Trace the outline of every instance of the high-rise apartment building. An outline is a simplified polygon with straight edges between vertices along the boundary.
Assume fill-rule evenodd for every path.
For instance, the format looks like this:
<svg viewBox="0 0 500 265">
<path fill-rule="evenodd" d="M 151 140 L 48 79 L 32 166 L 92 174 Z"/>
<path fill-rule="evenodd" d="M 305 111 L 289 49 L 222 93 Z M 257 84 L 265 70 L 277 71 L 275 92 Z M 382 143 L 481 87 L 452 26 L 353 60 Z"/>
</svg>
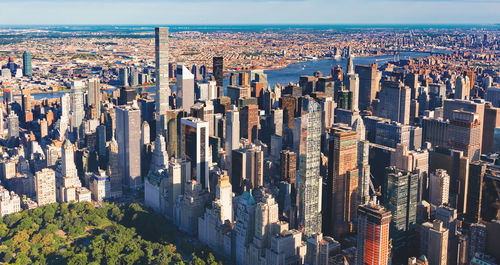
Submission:
<svg viewBox="0 0 500 265">
<path fill-rule="evenodd" d="M 116 114 L 116 139 L 118 144 L 119 164 L 124 183 L 129 189 L 137 189 L 142 186 L 141 171 L 141 123 L 141 119 L 140 110 L 135 106 L 124 106 L 115 108 Z"/>
<path fill-rule="evenodd" d="M 177 97 L 176 95 L 177 103 L 177 107 L 182 109 L 187 112 L 189 112 L 194 103 L 195 99 L 194 82 L 194 76 L 186 66 L 179 64 L 177 67 L 176 75 Z"/>
<path fill-rule="evenodd" d="M 191 177 L 201 184 L 204 189 L 210 189 L 209 184 L 209 164 L 211 161 L 211 154 L 209 150 L 209 123 L 193 117 L 181 118 L 181 135 L 180 133 L 181 140 L 180 157 L 190 160 L 192 169 Z"/>
<path fill-rule="evenodd" d="M 390 256 L 389 241 L 389 230 L 391 219 L 391 212 L 387 210 L 375 201 L 371 201 L 364 205 L 360 206 L 358 209 L 357 249 L 356 262 L 355 264 L 360 265 L 370 264 L 371 265 L 384 265 L 388 264 Z"/>
<path fill-rule="evenodd" d="M 50 204 L 56 202 L 56 181 L 55 172 L 51 169 L 45 168 L 40 171 L 36 172 L 34 180 L 36 195 L 36 199 L 39 206 Z"/>
<path fill-rule="evenodd" d="M 240 117 L 238 109 L 233 105 L 230 110 L 226 112 L 226 120 L 225 125 L 226 125 L 225 149 L 228 163 L 227 167 L 229 172 L 232 172 L 231 167 L 231 156 L 233 150 L 239 149 L 240 133 Z"/>
<path fill-rule="evenodd" d="M 72 125 L 73 129 L 79 137 L 79 129 L 81 125 L 84 118 L 84 93 L 82 89 L 83 84 L 82 83 L 82 82 L 73 81 L 71 91 L 72 89 L 72 106 L 71 104 L 72 117 L 71 122 L 72 120 Z"/>
<path fill-rule="evenodd" d="M 297 188 L 299 197 L 298 218 L 300 224 L 304 229 L 304 234 L 308 236 L 321 231 L 321 214 L 322 178 L 320 175 L 320 168 L 321 126 L 321 109 L 319 104 L 309 97 L 305 97 L 302 101 L 301 116 L 295 119 L 294 126 L 294 147 L 298 156 L 299 173 L 297 177 Z"/>
<path fill-rule="evenodd" d="M 169 108 L 170 87 L 169 86 L 169 55 L 168 28 L 162 27 L 157 27 L 155 30 L 155 69 L 156 89 L 155 98 L 156 122 L 157 120 L 156 131 L 158 133 L 163 133 L 166 129 L 165 125 L 166 121 L 164 116 Z"/>
</svg>

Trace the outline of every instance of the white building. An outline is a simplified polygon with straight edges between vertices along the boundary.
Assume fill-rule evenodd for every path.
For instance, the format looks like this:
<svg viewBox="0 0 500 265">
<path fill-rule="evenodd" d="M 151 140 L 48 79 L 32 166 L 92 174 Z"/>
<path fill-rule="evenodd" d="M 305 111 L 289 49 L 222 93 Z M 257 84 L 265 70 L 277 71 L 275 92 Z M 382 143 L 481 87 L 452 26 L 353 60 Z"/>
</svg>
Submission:
<svg viewBox="0 0 500 265">
<path fill-rule="evenodd" d="M 20 198 L 15 192 L 11 191 L 10 192 L 2 186 L 0 186 L 0 216 L 2 217 L 6 215 L 18 212 L 21 210 L 21 202 Z"/>
<path fill-rule="evenodd" d="M 92 196 L 92 198 L 96 201 L 101 201 L 109 197 L 110 197 L 111 191 L 111 186 L 110 181 L 108 176 L 107 176 L 105 171 L 100 171 L 97 173 L 92 174 L 89 185 Z"/>
</svg>

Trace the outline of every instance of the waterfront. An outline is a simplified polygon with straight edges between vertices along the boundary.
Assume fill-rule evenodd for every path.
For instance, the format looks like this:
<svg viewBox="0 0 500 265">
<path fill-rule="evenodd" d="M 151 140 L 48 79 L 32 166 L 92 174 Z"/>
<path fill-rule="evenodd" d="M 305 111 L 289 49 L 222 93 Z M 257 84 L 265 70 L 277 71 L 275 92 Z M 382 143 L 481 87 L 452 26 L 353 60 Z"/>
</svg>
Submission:
<svg viewBox="0 0 500 265">
<path fill-rule="evenodd" d="M 268 75 L 268 82 L 271 88 L 272 87 L 277 84 L 285 85 L 291 82 L 298 82 L 300 76 L 305 75 L 311 75 L 316 71 L 321 71 L 326 76 L 330 75 L 331 68 L 339 64 L 345 70 L 347 63 L 347 58 L 340 58 L 338 59 L 331 59 L 313 60 L 291 64 L 284 68 L 263 71 Z M 367 65 L 376 62 L 381 65 L 393 60 L 395 56 L 389 55 L 384 55 L 380 56 L 360 57 L 354 57 L 354 65 Z M 70 92 L 56 92 L 54 93 L 47 93 L 31 94 L 35 100 L 58 98 L 62 95 Z M 429 55 L 429 53 L 419 52 L 403 52 L 399 54 L 399 59 L 409 59 L 425 57 Z M 154 87 L 152 87 L 147 89 L 148 92 L 154 92 Z M 224 82 L 224 86 L 228 85 L 229 80 L 227 78 Z"/>
</svg>

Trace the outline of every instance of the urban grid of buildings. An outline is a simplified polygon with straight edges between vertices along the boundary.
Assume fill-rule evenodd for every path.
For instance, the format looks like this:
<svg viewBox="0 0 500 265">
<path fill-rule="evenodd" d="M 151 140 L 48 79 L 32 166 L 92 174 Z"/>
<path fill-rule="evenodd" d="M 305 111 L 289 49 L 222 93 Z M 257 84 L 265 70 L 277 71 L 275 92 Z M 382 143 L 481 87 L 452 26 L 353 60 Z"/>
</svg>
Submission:
<svg viewBox="0 0 500 265">
<path fill-rule="evenodd" d="M 53 203 L 123 201 L 137 200 L 169 220 L 187 236 L 195 238 L 221 256 L 227 264 L 245 265 L 340 264 L 373 265 L 402 264 L 452 265 L 456 264 L 491 265 L 500 262 L 500 78 L 498 55 L 500 35 L 496 32 L 479 35 L 405 35 L 400 38 L 380 37 L 379 45 L 391 43 L 404 47 L 424 47 L 427 40 L 452 49 L 452 53 L 440 53 L 417 59 L 395 60 L 384 64 L 354 65 L 354 54 L 380 54 L 389 50 L 373 52 L 359 41 L 337 47 L 325 46 L 312 36 L 307 46 L 293 45 L 285 49 L 274 33 L 266 35 L 272 46 L 255 33 L 233 35 L 270 49 L 267 55 L 255 54 L 252 60 L 232 55 L 228 45 L 225 51 L 207 58 L 192 54 L 200 64 L 189 65 L 190 59 L 180 60 L 178 45 L 201 36 L 187 32 L 183 40 L 176 32 L 174 57 L 170 56 L 169 28 L 157 27 L 154 34 L 154 53 L 146 55 L 149 66 L 119 64 L 116 68 L 93 65 L 88 74 L 73 72 L 64 83 L 69 91 L 54 99 L 34 100 L 33 93 L 40 90 L 42 77 L 69 70 L 61 65 L 47 71 L 46 60 L 28 50 L 23 52 L 21 60 L 10 57 L 0 73 L 0 86 L 4 95 L 0 107 L 1 161 L 0 216 Z M 249 67 L 253 60 L 257 66 L 267 59 L 282 65 L 286 57 L 316 59 L 312 48 L 316 43 L 321 56 L 348 58 L 346 65 L 336 66 L 328 73 L 315 72 L 310 76 L 297 76 L 298 81 L 270 87 L 265 71 Z M 220 33 L 221 43 L 231 38 L 229 33 Z M 294 35 L 289 41 L 303 41 Z"/>
</svg>

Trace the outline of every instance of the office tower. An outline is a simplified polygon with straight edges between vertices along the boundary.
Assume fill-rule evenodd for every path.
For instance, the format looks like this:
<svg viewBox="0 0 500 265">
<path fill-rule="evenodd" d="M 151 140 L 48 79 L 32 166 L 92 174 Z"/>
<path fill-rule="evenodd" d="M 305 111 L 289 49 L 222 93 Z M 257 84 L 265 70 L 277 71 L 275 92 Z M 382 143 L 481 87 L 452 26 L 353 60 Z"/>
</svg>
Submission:
<svg viewBox="0 0 500 265">
<path fill-rule="evenodd" d="M 121 87 L 120 89 L 120 93 L 118 101 L 118 105 L 128 105 L 132 104 L 135 99 L 136 101 L 137 96 L 137 92 L 135 88 L 129 87 Z"/>
<path fill-rule="evenodd" d="M 161 135 L 157 135 L 155 140 L 154 143 L 154 150 L 152 156 L 151 162 L 150 171 L 154 172 L 157 171 L 167 168 L 168 164 L 168 155 L 166 149 L 166 145 L 165 138 Z"/>
<path fill-rule="evenodd" d="M 271 237 L 273 234 L 282 232 L 282 229 L 276 229 L 279 231 L 273 232 L 273 226 L 277 225 L 279 221 L 279 214 L 278 205 L 272 195 L 268 194 L 264 194 L 261 200 L 257 202 L 255 207 L 254 224 L 254 236 L 252 242 L 247 249 L 246 264 L 254 264 L 259 261 L 260 252 L 269 246 Z"/>
<path fill-rule="evenodd" d="M 453 150 L 441 148 L 437 148 L 430 153 L 430 166 L 429 170 L 433 171 L 440 168 L 445 169 L 450 176 L 449 205 L 457 209 L 458 213 L 463 214 L 467 212 L 468 191 L 467 189 L 469 181 L 469 167 L 470 159 L 464 155 L 462 151 Z"/>
<path fill-rule="evenodd" d="M 391 229 L 390 234 L 393 241 L 394 248 L 397 249 L 407 246 L 409 243 L 413 242 L 411 238 L 415 227 L 416 221 L 417 191 L 418 193 L 418 178 L 417 174 L 401 170 L 394 167 L 386 167 L 385 182 L 382 191 L 384 198 L 384 207 L 392 212 Z"/>
<path fill-rule="evenodd" d="M 17 115 L 11 110 L 8 116 L 7 117 L 8 137 L 9 140 L 15 139 L 19 137 L 19 120 Z"/>
<path fill-rule="evenodd" d="M 331 127 L 334 122 L 335 116 L 335 109 L 337 105 L 333 99 L 332 97 L 325 97 L 320 99 L 320 103 L 322 111 L 322 134 L 325 133 L 327 128 Z"/>
<path fill-rule="evenodd" d="M 352 94 L 352 105 L 350 109 L 350 110 L 355 111 L 359 111 L 359 86 L 360 84 L 359 75 L 354 72 L 354 68 L 352 59 L 351 55 L 348 60 L 348 62 L 347 66 L 348 70 L 344 77 L 344 82 L 346 90 L 351 92 Z"/>
<path fill-rule="evenodd" d="M 304 97 L 302 101 L 301 116 L 294 120 L 294 147 L 297 151 L 299 163 L 299 173 L 297 177 L 297 186 L 299 197 L 298 219 L 301 227 L 304 227 L 304 234 L 308 236 L 321 231 L 321 209 L 322 179 L 320 175 L 320 158 L 321 136 L 321 128 L 317 125 L 321 124 L 321 109 L 319 104 L 309 97 Z"/>
<path fill-rule="evenodd" d="M 181 135 L 180 133 L 181 140 L 180 157 L 191 160 L 191 176 L 205 189 L 210 190 L 209 183 L 209 163 L 211 163 L 211 155 L 209 149 L 209 123 L 193 117 L 181 118 Z"/>
<path fill-rule="evenodd" d="M 454 114 L 453 114 L 455 110 L 460 110 L 468 112 L 475 113 L 479 114 L 478 120 L 479 122 L 480 134 L 478 139 L 475 139 L 475 141 L 479 141 L 479 143 L 482 143 L 483 131 L 483 127 L 485 120 L 485 109 L 486 105 L 484 101 L 480 100 L 476 100 L 472 101 L 468 100 L 448 99 L 444 101 L 443 108 L 443 120 L 455 120 Z M 458 120 L 462 120 L 461 116 Z M 477 128 L 477 125 L 473 126 Z"/>
<path fill-rule="evenodd" d="M 411 150 L 417 150 L 421 148 L 422 142 L 422 129 L 419 127 L 415 127 L 398 123 L 393 121 L 394 122 L 380 122 L 376 123 L 376 132 L 375 143 L 393 148 L 396 148 L 398 144 L 402 144 L 406 146 Z"/>
<path fill-rule="evenodd" d="M 476 253 L 484 253 L 486 248 L 487 232 L 486 225 L 485 225 L 481 223 L 475 223 L 470 225 L 469 232 L 469 254 L 468 252 L 469 258 L 475 257 Z"/>
<path fill-rule="evenodd" d="M 384 265 L 388 264 L 389 260 L 389 228 L 392 216 L 390 211 L 379 205 L 377 201 L 371 201 L 364 205 L 360 206 L 358 209 L 357 252 L 355 265 L 375 264 Z"/>
<path fill-rule="evenodd" d="M 254 143 L 258 138 L 259 122 L 259 116 L 258 114 L 259 110 L 257 105 L 249 105 L 241 109 L 240 122 L 240 137 L 245 138 Z"/>
<path fill-rule="evenodd" d="M 29 51 L 24 51 L 23 56 L 23 76 L 31 76 L 32 74 L 32 57 Z"/>
<path fill-rule="evenodd" d="M 165 139 L 167 143 L 167 150 L 169 157 L 179 158 L 180 148 L 180 143 L 181 137 L 179 137 L 181 130 L 181 120 L 183 116 L 183 112 L 180 108 L 176 110 L 168 110 L 166 114 L 166 135 Z"/>
<path fill-rule="evenodd" d="M 283 109 L 283 124 L 288 128 L 293 129 L 294 127 L 294 120 L 295 114 L 297 107 L 298 101 L 296 97 L 288 96 L 284 96 L 280 98 L 280 108 Z"/>
<path fill-rule="evenodd" d="M 233 150 L 239 149 L 240 131 L 240 118 L 238 110 L 233 104 L 230 110 L 226 112 L 226 129 L 225 148 L 226 154 L 228 158 L 228 171 L 231 172 L 231 155 Z"/>
<path fill-rule="evenodd" d="M 459 150 L 464 152 L 464 155 L 469 157 L 472 162 L 480 159 L 481 150 L 482 126 L 479 119 L 479 114 L 460 110 L 455 110 L 450 121 L 449 120 L 448 135 L 449 139 L 448 146 L 453 149 Z"/>
<path fill-rule="evenodd" d="M 36 199 L 39 207 L 47 204 L 56 203 L 56 181 L 55 172 L 51 169 L 45 168 L 35 173 L 34 183 L 35 187 L 36 195 Z"/>
<path fill-rule="evenodd" d="M 486 172 L 486 163 L 478 161 L 474 162 L 471 162 L 469 166 L 469 174 L 467 203 L 467 211 L 466 218 L 468 222 L 474 223 L 481 222 L 481 208 L 485 206 L 483 206 L 483 196 L 487 195 L 483 193 L 483 186 L 487 184 L 483 182 Z"/>
<path fill-rule="evenodd" d="M 396 121 L 403 124 L 409 124 L 410 120 L 410 111 L 411 93 L 411 89 L 400 82 L 390 81 L 382 81 L 382 88 L 380 92 L 380 102 L 378 106 L 378 116 Z"/>
<path fill-rule="evenodd" d="M 270 118 L 271 128 L 270 133 L 271 133 L 278 136 L 283 136 L 283 110 L 281 109 L 272 109 L 271 112 Z"/>
<path fill-rule="evenodd" d="M 169 78 L 169 57 L 168 53 L 169 49 L 168 45 L 168 28 L 161 27 L 157 27 L 155 30 L 155 76 L 156 82 L 155 105 L 156 113 L 157 117 L 156 132 L 158 134 L 163 132 L 166 130 L 165 125 L 166 121 L 162 118 L 163 116 L 169 108 L 169 99 L 170 95 Z"/>
<path fill-rule="evenodd" d="M 470 89 L 471 89 L 470 85 L 470 81 L 469 77 L 465 76 L 465 77 L 460 76 L 456 78 L 455 91 L 454 97 L 455 99 L 468 100 L 470 96 Z"/>
<path fill-rule="evenodd" d="M 77 136 L 79 136 L 79 129 L 81 125 L 84 118 L 84 95 L 81 82 L 73 81 L 71 91 L 72 89 L 72 103 L 71 107 L 72 115 L 72 120 L 71 118 L 73 130 L 75 131 Z"/>
<path fill-rule="evenodd" d="M 420 232 L 420 246 L 421 250 L 426 256 L 430 264 L 443 265 L 447 265 L 448 251 L 448 242 L 449 230 L 443 226 L 443 222 L 439 220 L 434 220 L 433 223 L 427 222 L 422 225 Z"/>
<path fill-rule="evenodd" d="M 60 101 L 61 113 L 60 111 L 61 118 L 64 117 L 69 120 L 69 116 L 71 107 L 71 101 L 70 94 L 66 93 L 60 97 Z"/>
<path fill-rule="evenodd" d="M 441 169 L 437 169 L 436 171 L 430 174 L 429 191 L 430 189 L 429 196 L 429 202 L 437 206 L 439 206 L 444 204 L 448 204 L 449 191 L 450 177 L 445 170 Z"/>
<path fill-rule="evenodd" d="M 101 103 L 100 105 L 101 99 L 100 82 L 98 78 L 93 78 L 88 80 L 88 104 L 91 108 L 96 110 L 97 114 L 96 118 L 100 118 L 101 110 Z"/>
<path fill-rule="evenodd" d="M 489 102 L 495 107 L 500 107 L 500 87 L 491 87 L 491 84 L 489 88 L 488 86 L 485 90 L 485 95 L 484 99 Z"/>
<path fill-rule="evenodd" d="M 357 152 L 358 148 L 357 133 L 349 128 L 337 127 L 332 129 L 329 142 L 328 171 L 326 197 L 326 205 L 324 213 L 325 221 L 326 233 L 338 238 L 354 230 L 353 222 L 356 217 L 356 210 L 358 206 L 358 167 Z"/>
<path fill-rule="evenodd" d="M 119 71 L 119 77 L 120 85 L 123 87 L 128 87 L 129 85 L 129 73 L 128 68 L 120 68 Z"/>
<path fill-rule="evenodd" d="M 482 147 L 481 154 L 487 154 L 491 152 L 499 152 L 498 143 L 495 147 L 495 140 L 495 134 L 496 128 L 500 128 L 500 108 L 495 108 L 490 104 L 486 104 L 485 110 L 484 121 L 482 141 Z"/>
<path fill-rule="evenodd" d="M 357 132 L 357 156 L 358 178 L 359 181 L 358 186 L 359 205 L 363 205 L 367 203 L 370 199 L 369 191 L 370 179 L 369 151 L 369 143 L 366 139 L 366 129 L 362 118 L 358 117 L 355 121 L 352 127 L 353 131 Z"/>
<path fill-rule="evenodd" d="M 177 89 L 177 107 L 182 109 L 187 112 L 189 112 L 194 103 L 195 99 L 194 88 L 194 75 L 183 65 L 177 65 L 176 77 L 177 81 L 176 83 Z"/>
<path fill-rule="evenodd" d="M 140 111 L 137 106 L 123 106 L 115 108 L 116 114 L 116 138 L 118 145 L 119 165 L 124 183 L 129 189 L 138 189 L 142 186 L 141 173 L 141 119 Z"/>
<path fill-rule="evenodd" d="M 459 223 L 457 220 L 457 210 L 445 205 L 440 205 L 435 211 L 435 219 L 442 222 L 444 228 L 448 229 L 448 258 L 448 264 L 457 264 L 457 259 L 460 259 L 460 255 L 464 256 L 465 252 L 459 247 L 464 247 L 465 243 L 460 241 L 463 235 L 459 230 Z M 466 264 L 462 262 L 461 264 Z"/>
<path fill-rule="evenodd" d="M 40 137 L 43 138 L 48 135 L 48 124 L 46 119 L 44 119 L 40 121 Z M 3 131 L 3 122 L 4 121 L 0 122 L 0 130 Z M 0 115 L 0 119 L 3 119 L 3 111 Z"/>
<path fill-rule="evenodd" d="M 143 151 L 145 145 L 148 145 L 150 142 L 150 127 L 148 122 L 146 121 L 144 121 L 141 126 L 141 147 L 142 145 L 141 151 Z"/>
<path fill-rule="evenodd" d="M 232 166 L 231 179 L 233 188 L 235 192 L 239 193 L 244 190 L 248 190 L 257 188 L 263 185 L 263 171 L 264 159 L 263 152 L 260 147 L 251 144 L 240 149 L 232 151 Z"/>
<path fill-rule="evenodd" d="M 120 171 L 120 164 L 119 160 L 120 158 L 118 148 L 118 144 L 114 137 L 113 137 L 110 142 L 108 150 L 108 162 L 107 175 L 109 175 L 111 188 L 110 195 L 111 198 L 120 198 L 122 195 L 122 184 L 123 186 L 122 174 Z"/>
<path fill-rule="evenodd" d="M 331 237 L 325 236 L 321 233 L 316 233 L 309 237 L 306 242 L 307 246 L 306 258 L 305 258 L 306 264 L 315 265 L 326 265 L 331 264 L 330 259 L 332 259 L 334 253 L 338 253 L 340 250 L 340 243 L 336 241 Z"/>
<path fill-rule="evenodd" d="M 296 161 L 297 157 L 296 153 L 293 152 L 288 150 L 282 150 L 280 153 L 280 180 L 286 181 L 294 186 L 292 187 L 295 188 L 296 181 L 296 167 L 297 163 Z"/>
<path fill-rule="evenodd" d="M 359 77 L 359 106 L 360 110 L 365 110 L 370 109 L 372 101 L 375 99 L 378 89 L 379 85 L 379 81 L 377 71 L 378 63 L 373 63 L 369 65 L 355 65 L 355 71 Z"/>
<path fill-rule="evenodd" d="M 219 91 L 221 91 L 221 89 L 223 86 L 223 62 L 223 57 L 213 57 L 213 75 L 215 79 L 217 87 L 219 87 Z M 224 96 L 222 94 L 218 93 L 218 97 Z"/>
</svg>

